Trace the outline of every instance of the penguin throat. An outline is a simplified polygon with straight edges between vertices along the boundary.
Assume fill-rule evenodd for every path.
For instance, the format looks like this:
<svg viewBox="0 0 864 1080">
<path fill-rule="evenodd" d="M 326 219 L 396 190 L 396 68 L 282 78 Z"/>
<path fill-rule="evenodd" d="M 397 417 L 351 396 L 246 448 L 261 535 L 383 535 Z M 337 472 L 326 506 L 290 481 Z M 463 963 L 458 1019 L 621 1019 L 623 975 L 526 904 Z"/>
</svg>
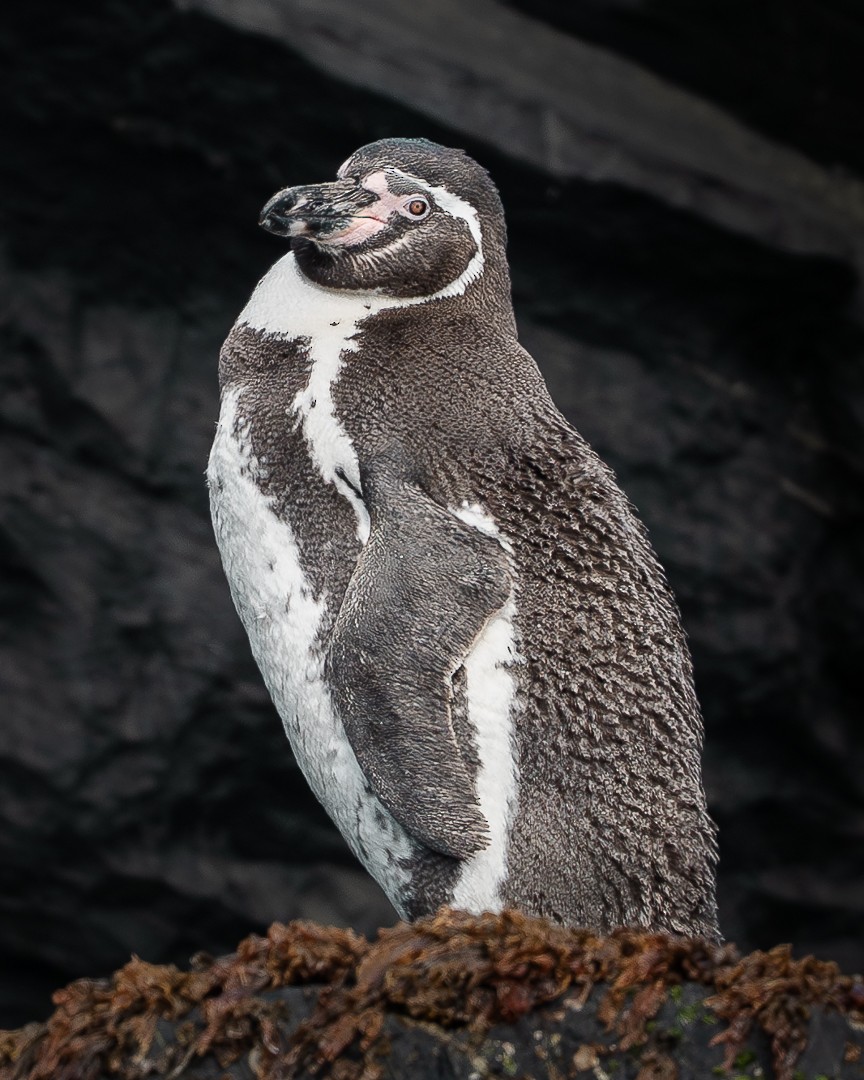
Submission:
<svg viewBox="0 0 864 1080">
<path fill-rule="evenodd" d="M 306 278 L 319 286 L 342 291 L 374 293 L 399 299 L 430 298 L 462 280 L 479 254 L 466 224 L 448 219 L 443 229 L 448 234 L 440 240 L 436 232 L 434 244 L 419 233 L 394 234 L 389 228 L 382 230 L 364 243 L 348 246 L 326 246 L 308 238 L 298 237 L 291 243 L 298 267 Z"/>
</svg>

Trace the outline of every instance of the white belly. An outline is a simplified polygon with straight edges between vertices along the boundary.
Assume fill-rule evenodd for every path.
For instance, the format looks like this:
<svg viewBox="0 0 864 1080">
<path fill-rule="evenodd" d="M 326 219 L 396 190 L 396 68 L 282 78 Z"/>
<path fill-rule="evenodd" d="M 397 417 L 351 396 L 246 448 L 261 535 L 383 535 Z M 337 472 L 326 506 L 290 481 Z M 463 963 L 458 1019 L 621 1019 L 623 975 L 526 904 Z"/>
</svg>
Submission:
<svg viewBox="0 0 864 1080">
<path fill-rule="evenodd" d="M 239 389 L 226 391 L 207 471 L 215 534 L 234 602 L 248 635 L 252 650 L 269 692 L 282 719 L 295 756 L 312 789 L 356 854 L 398 908 L 410 879 L 408 863 L 417 848 L 373 794 L 360 769 L 334 709 L 324 676 L 321 628 L 328 610 L 326 594 L 315 597 L 305 575 L 296 541 L 289 525 L 275 516 L 268 499 L 255 483 L 256 464 L 249 447 L 249 423 L 237 415 Z"/>
</svg>

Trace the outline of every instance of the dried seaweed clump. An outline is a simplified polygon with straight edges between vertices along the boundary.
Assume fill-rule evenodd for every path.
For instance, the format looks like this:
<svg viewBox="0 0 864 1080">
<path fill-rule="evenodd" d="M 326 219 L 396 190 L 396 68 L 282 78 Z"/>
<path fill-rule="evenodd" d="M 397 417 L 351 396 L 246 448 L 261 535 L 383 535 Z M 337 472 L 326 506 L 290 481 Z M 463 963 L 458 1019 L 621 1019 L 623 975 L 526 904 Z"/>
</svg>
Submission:
<svg viewBox="0 0 864 1080">
<path fill-rule="evenodd" d="M 618 1023 L 623 1046 L 634 1045 L 644 1038 L 645 1023 L 654 1016 L 665 999 L 668 986 L 691 980 L 712 987 L 714 972 L 737 961 L 735 947 L 633 930 L 620 930 L 605 938 L 587 930 L 572 930 L 513 911 L 476 916 L 443 908 L 438 914 L 409 926 L 402 924 L 383 932 L 358 965 L 356 980 L 321 996 L 317 1012 L 299 1028 L 288 1056 L 273 1057 L 261 1076 L 266 1080 L 283 1080 L 303 1074 L 313 1074 L 343 1058 L 350 1047 L 361 1051 L 357 1070 L 339 1069 L 340 1078 L 375 1076 L 376 1044 L 387 1012 L 396 1011 L 445 1027 L 468 1026 L 481 1030 L 496 1022 L 513 1023 L 526 1014 L 576 988 L 585 999 L 597 983 L 608 985 L 599 1015 L 608 1024 Z"/>
<path fill-rule="evenodd" d="M 799 960 L 793 959 L 790 945 L 780 945 L 767 952 L 756 951 L 744 957 L 732 967 L 718 969 L 714 977 L 716 993 L 705 1002 L 730 1026 L 713 1041 L 726 1044 L 725 1068 L 729 1069 L 752 1028 L 757 1025 L 770 1038 L 775 1073 L 779 1080 L 792 1080 L 796 1062 L 807 1045 L 810 1016 L 815 1005 L 864 1020 L 864 985 L 860 978 L 841 974 L 837 964 L 807 956 Z"/>
<path fill-rule="evenodd" d="M 339 982 L 353 969 L 369 943 L 352 932 L 299 921 L 287 925 L 273 924 L 265 938 L 253 935 L 243 940 L 234 954 L 212 961 L 204 956 L 193 959 L 192 970 L 184 972 L 171 965 L 152 965 L 135 958 L 107 980 L 80 979 L 52 995 L 56 1010 L 45 1024 L 32 1024 L 18 1032 L 0 1033 L 0 1079 L 12 1080 L 95 1080 L 103 1074 L 125 1076 L 165 1075 L 193 1057 L 213 1053 L 222 1066 L 231 1063 L 257 1041 L 268 1043 L 267 1011 L 256 996 L 270 988 L 296 984 Z M 159 1062 L 149 1060 L 159 1021 L 177 1021 L 195 1009 L 200 1009 L 204 1024 L 191 1026 Z"/>
<path fill-rule="evenodd" d="M 214 961 L 199 958 L 189 973 L 134 960 L 108 981 L 79 980 L 55 995 L 56 1011 L 47 1023 L 0 1035 L 0 1080 L 94 1080 L 106 1074 L 133 1080 L 147 1076 L 179 1076 L 198 1059 L 210 1056 L 223 1070 L 244 1056 L 258 1080 L 282 1080 L 315 1074 L 337 1080 L 375 1080 L 387 1048 L 385 1021 L 399 1016 L 481 1036 L 494 1024 L 515 1024 L 539 1007 L 563 998 L 583 1004 L 597 987 L 596 1019 L 614 1038 L 615 1053 L 645 1044 L 655 1017 L 677 986 L 688 984 L 705 988 L 703 1004 L 724 1025 L 710 1042 L 723 1046 L 728 1070 L 753 1030 L 762 1030 L 770 1041 L 777 1080 L 794 1080 L 794 1066 L 806 1042 L 810 1011 L 815 1007 L 841 1012 L 864 1024 L 864 985 L 827 962 L 792 958 L 787 945 L 741 958 L 733 946 L 623 929 L 607 936 L 560 927 L 513 911 L 476 917 L 444 908 L 433 917 L 381 931 L 373 944 L 349 932 L 302 922 L 272 926 L 266 938 L 250 937 L 230 956 Z M 312 1014 L 301 1022 L 287 1013 L 284 998 L 267 990 L 310 984 Z M 641 1075 L 664 1075 L 671 1058 L 654 1068 L 648 1060 L 656 1052 L 647 1045 Z M 604 1050 L 599 1043 L 580 1052 L 587 1063 Z"/>
<path fill-rule="evenodd" d="M 648 1040 L 648 1026 L 666 1000 L 670 988 L 687 983 L 702 985 L 711 995 L 704 1003 L 729 1024 L 711 1042 L 725 1045 L 725 1067 L 730 1071 L 751 1030 L 757 1026 L 770 1037 L 777 1080 L 794 1080 L 794 1065 L 805 1045 L 810 1011 L 815 1005 L 852 1015 L 864 1023 L 864 986 L 859 979 L 841 974 L 836 964 L 806 958 L 795 962 L 787 945 L 741 958 L 734 946 L 623 928 L 604 938 L 589 931 L 563 928 L 513 911 L 476 917 L 443 908 L 436 916 L 381 932 L 358 966 L 355 979 L 321 996 L 316 1013 L 297 1030 L 289 1055 L 272 1055 L 261 1071 L 263 1080 L 278 1080 L 325 1071 L 339 1080 L 370 1079 L 380 1074 L 375 1063 L 384 1017 L 392 1011 L 445 1027 L 468 1026 L 482 1032 L 495 1022 L 510 1023 L 571 991 L 584 1001 L 598 983 L 605 987 L 597 1018 L 616 1033 L 618 1050 L 625 1051 Z"/>
</svg>

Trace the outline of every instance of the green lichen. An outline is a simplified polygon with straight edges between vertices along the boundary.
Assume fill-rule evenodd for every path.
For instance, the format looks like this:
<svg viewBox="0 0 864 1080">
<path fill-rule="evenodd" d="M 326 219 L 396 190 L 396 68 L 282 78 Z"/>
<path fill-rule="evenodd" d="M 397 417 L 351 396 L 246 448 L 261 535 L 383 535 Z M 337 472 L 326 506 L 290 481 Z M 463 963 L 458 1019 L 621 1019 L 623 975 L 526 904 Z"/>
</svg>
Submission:
<svg viewBox="0 0 864 1080">
<path fill-rule="evenodd" d="M 515 1055 L 515 1046 L 509 1042 L 502 1042 L 497 1046 L 495 1056 L 497 1059 L 497 1063 L 500 1067 L 504 1075 L 508 1077 L 515 1077 L 518 1071 L 518 1064 Z"/>
<path fill-rule="evenodd" d="M 677 1019 L 684 1025 L 689 1025 L 697 1021 L 704 1011 L 700 1003 L 695 1003 L 682 1007 L 677 1014 Z"/>
<path fill-rule="evenodd" d="M 730 1073 L 725 1066 L 721 1065 L 714 1066 L 711 1071 L 712 1076 L 725 1077 L 729 1080 L 758 1080 L 765 1075 L 757 1061 L 757 1057 L 754 1051 L 747 1049 L 738 1053 L 731 1066 L 735 1071 Z"/>
</svg>

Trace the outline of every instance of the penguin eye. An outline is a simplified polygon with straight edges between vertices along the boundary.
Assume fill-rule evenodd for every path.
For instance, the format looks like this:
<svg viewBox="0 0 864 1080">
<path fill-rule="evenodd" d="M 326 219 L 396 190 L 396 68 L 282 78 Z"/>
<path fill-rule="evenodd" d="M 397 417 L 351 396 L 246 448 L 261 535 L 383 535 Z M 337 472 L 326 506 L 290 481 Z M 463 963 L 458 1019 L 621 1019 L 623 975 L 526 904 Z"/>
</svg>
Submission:
<svg viewBox="0 0 864 1080">
<path fill-rule="evenodd" d="M 420 196 L 414 196 L 404 204 L 409 215 L 417 219 L 427 216 L 430 211 L 430 206 L 428 201 L 424 198 Z"/>
</svg>

